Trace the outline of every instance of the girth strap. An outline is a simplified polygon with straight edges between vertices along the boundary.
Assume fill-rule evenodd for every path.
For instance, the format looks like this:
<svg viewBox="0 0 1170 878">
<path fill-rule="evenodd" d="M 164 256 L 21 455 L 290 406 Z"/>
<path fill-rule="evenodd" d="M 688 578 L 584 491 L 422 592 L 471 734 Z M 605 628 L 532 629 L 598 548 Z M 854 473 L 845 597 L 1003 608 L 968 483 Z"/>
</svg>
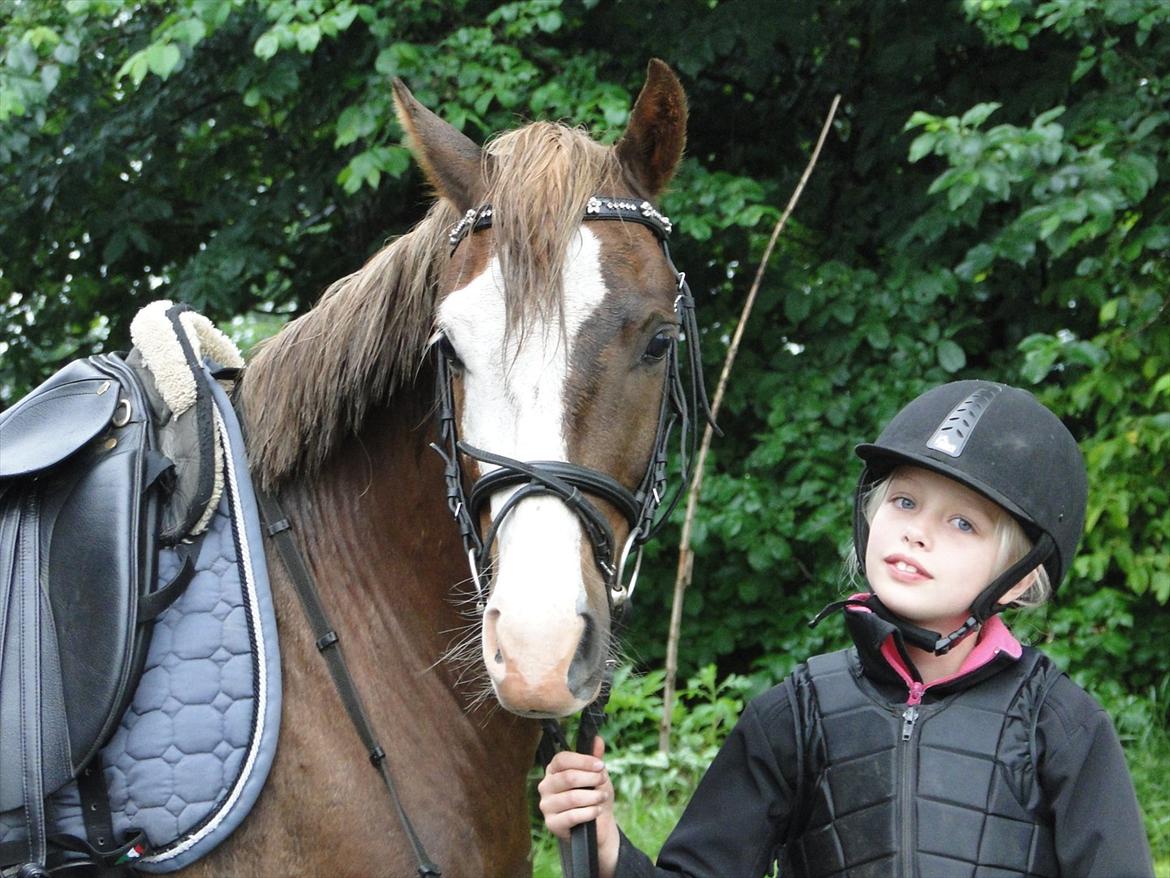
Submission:
<svg viewBox="0 0 1170 878">
<path fill-rule="evenodd" d="M 39 576 L 39 529 L 36 524 L 39 513 L 37 491 L 30 491 L 24 499 L 15 563 L 19 569 L 15 578 L 15 594 L 7 597 L 17 602 L 19 653 L 21 752 L 25 815 L 28 832 L 28 845 L 31 863 L 43 867 L 47 853 L 44 799 L 44 765 L 42 715 L 42 697 L 45 693 L 45 681 L 41 674 L 42 639 L 45 635 Z"/>
<path fill-rule="evenodd" d="M 335 686 L 350 718 L 369 755 L 371 763 L 378 771 L 385 785 L 418 864 L 417 873 L 421 878 L 441 878 L 441 869 L 430 860 L 403 806 L 386 762 L 387 755 L 377 740 L 357 688 L 344 660 L 338 635 L 330 623 L 311 574 L 307 568 L 292 536 L 291 525 L 278 501 L 263 490 L 257 489 L 256 495 L 268 533 L 276 544 L 287 572 L 292 580 L 309 623 L 318 649 L 326 661 Z"/>
</svg>

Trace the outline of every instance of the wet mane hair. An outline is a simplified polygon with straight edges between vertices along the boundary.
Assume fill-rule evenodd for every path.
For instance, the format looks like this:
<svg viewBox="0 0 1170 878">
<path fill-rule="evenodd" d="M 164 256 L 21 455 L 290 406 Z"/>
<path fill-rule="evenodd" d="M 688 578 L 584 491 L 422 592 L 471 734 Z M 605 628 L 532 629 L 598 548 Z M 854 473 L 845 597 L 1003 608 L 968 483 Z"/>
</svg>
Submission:
<svg viewBox="0 0 1170 878">
<path fill-rule="evenodd" d="M 439 199 L 411 231 L 388 244 L 357 271 L 331 284 L 316 306 L 263 345 L 248 364 L 242 388 L 244 410 L 249 418 L 249 461 L 265 490 L 289 477 L 313 477 L 339 441 L 361 428 L 368 411 L 414 385 L 432 332 L 440 279 L 451 255 L 447 236 L 460 213 L 447 199 Z M 561 277 L 567 250 L 591 194 L 614 189 L 622 174 L 613 150 L 595 142 L 580 129 L 540 121 L 498 136 L 484 149 L 485 201 L 493 206 L 493 243 L 505 283 L 508 330 L 522 330 L 528 316 L 560 317 L 562 304 Z"/>
</svg>

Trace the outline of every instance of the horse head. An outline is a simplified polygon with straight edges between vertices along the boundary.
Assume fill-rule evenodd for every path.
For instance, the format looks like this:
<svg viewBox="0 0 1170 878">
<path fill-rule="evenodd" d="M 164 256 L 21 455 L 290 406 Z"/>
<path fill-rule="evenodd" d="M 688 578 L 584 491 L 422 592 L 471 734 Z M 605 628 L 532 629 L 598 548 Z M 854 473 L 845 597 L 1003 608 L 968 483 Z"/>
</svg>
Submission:
<svg viewBox="0 0 1170 878">
<path fill-rule="evenodd" d="M 665 64 L 653 60 L 624 134 L 613 147 L 600 145 L 575 128 L 540 122 L 501 135 L 482 148 L 420 104 L 399 80 L 393 86 L 398 115 L 427 180 L 461 219 L 451 237 L 451 258 L 438 273 L 433 322 L 440 397 L 447 396 L 452 421 L 448 462 L 453 511 L 463 517 L 482 609 L 481 654 L 496 697 L 506 709 L 528 716 L 562 716 L 579 710 L 597 695 L 612 654 L 614 596 L 621 597 L 621 561 L 647 529 L 640 512 L 655 505 L 660 485 L 651 471 L 662 467 L 666 404 L 677 378 L 680 281 L 660 238 L 670 223 L 650 207 L 674 174 L 685 143 L 686 100 L 678 79 Z M 650 217 L 654 221 L 582 222 L 589 212 L 620 220 Z"/>
</svg>

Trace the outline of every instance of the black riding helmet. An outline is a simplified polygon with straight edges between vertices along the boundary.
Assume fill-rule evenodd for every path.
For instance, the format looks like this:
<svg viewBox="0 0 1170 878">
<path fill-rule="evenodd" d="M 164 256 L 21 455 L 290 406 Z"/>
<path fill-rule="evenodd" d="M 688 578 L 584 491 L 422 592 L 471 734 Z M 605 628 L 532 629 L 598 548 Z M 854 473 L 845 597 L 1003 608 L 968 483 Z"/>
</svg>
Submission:
<svg viewBox="0 0 1170 878">
<path fill-rule="evenodd" d="M 957 481 L 994 501 L 1016 519 L 1034 544 L 1033 549 L 986 587 L 973 603 L 964 625 L 944 637 L 888 614 L 911 644 L 942 654 L 1002 608 L 998 601 L 1028 571 L 1043 563 L 1054 590 L 1070 568 L 1083 528 L 1087 496 L 1086 468 L 1075 439 L 1060 420 L 1027 391 L 989 381 L 967 380 L 946 384 L 926 392 L 904 407 L 889 423 L 874 443 L 858 445 L 855 452 L 865 462 L 854 501 L 854 547 L 863 572 L 869 529 L 862 507 L 871 489 L 902 463 L 920 466 Z"/>
</svg>

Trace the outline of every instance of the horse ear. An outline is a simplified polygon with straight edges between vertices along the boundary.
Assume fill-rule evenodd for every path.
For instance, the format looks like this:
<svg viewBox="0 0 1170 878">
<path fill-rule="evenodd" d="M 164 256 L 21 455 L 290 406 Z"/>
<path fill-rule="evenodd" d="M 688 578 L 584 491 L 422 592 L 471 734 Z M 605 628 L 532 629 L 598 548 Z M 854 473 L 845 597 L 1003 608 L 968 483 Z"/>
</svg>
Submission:
<svg viewBox="0 0 1170 878">
<path fill-rule="evenodd" d="M 680 81 L 668 65 L 657 59 L 652 59 L 648 65 L 646 81 L 634 105 L 626 131 L 614 148 L 623 166 L 649 197 L 654 198 L 661 194 L 672 177 L 683 152 L 686 139 L 687 103 Z"/>
<path fill-rule="evenodd" d="M 481 148 L 461 132 L 422 105 L 399 78 L 394 78 L 392 83 L 394 100 L 398 118 L 407 135 L 408 142 L 427 179 L 440 195 L 453 203 L 461 212 L 478 207 L 486 187 L 483 176 Z"/>
</svg>

